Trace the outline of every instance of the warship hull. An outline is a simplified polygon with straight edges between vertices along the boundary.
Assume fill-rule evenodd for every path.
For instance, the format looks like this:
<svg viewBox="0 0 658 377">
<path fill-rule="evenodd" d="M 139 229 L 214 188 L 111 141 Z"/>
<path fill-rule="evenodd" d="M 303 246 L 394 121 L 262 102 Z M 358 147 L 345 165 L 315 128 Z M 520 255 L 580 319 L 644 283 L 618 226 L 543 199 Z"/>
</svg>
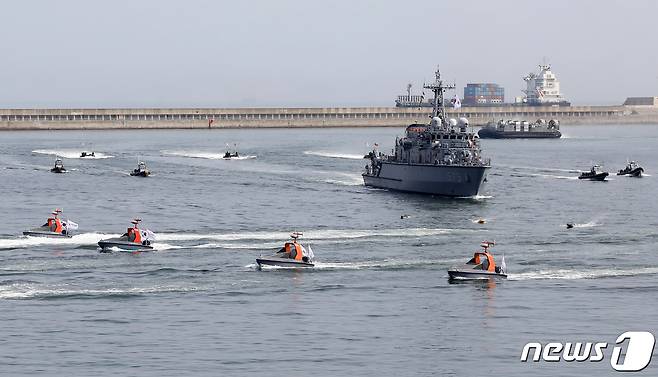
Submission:
<svg viewBox="0 0 658 377">
<path fill-rule="evenodd" d="M 400 191 L 452 197 L 472 197 L 478 195 L 490 167 L 486 166 L 456 166 L 395 163 L 382 161 L 380 170 L 374 174 L 363 174 L 364 184 L 368 186 L 395 190 Z"/>
</svg>

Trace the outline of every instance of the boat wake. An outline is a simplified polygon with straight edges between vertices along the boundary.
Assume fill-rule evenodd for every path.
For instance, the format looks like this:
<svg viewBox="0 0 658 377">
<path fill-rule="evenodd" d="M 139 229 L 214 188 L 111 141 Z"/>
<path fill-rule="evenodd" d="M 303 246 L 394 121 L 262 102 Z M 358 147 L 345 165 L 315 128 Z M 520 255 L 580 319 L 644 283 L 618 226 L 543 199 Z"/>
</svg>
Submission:
<svg viewBox="0 0 658 377">
<path fill-rule="evenodd" d="M 129 287 L 123 288 L 88 289 L 83 288 L 57 287 L 50 287 L 32 283 L 17 283 L 6 285 L 0 285 L 0 299 L 30 299 L 34 298 L 41 299 L 68 298 L 74 297 L 87 298 L 115 296 L 141 296 L 149 294 L 153 294 L 177 292 L 186 292 L 199 291 L 197 287 L 174 286 Z"/>
<path fill-rule="evenodd" d="M 280 246 L 281 241 L 289 238 L 289 232 L 264 232 L 218 233 L 211 233 L 205 234 L 178 232 L 174 233 L 157 233 L 155 241 L 152 245 L 154 251 L 163 251 L 185 249 L 250 249 L 254 250 L 273 249 Z M 412 238 L 453 234 L 461 232 L 475 232 L 475 230 L 457 229 L 411 228 L 407 229 L 350 230 L 313 230 L 305 232 L 303 243 L 330 243 L 348 239 L 354 240 L 378 238 Z M 0 250 L 6 250 L 28 248 L 42 246 L 96 246 L 101 239 L 119 237 L 119 234 L 109 234 L 93 232 L 78 234 L 70 238 L 55 238 L 24 236 L 0 239 Z"/>
<path fill-rule="evenodd" d="M 418 237 L 451 234 L 462 232 L 473 232 L 473 230 L 464 229 L 404 228 L 398 229 L 351 230 L 309 230 L 304 232 L 303 242 L 310 241 L 332 241 L 348 239 L 370 238 L 391 237 L 389 238 Z M 156 238 L 157 241 L 199 241 L 204 240 L 227 241 L 249 241 L 253 240 L 262 241 L 281 241 L 289 238 L 289 232 L 252 232 L 218 233 L 203 234 L 193 233 L 157 233 Z"/>
<path fill-rule="evenodd" d="M 458 263 L 462 259 L 446 259 L 438 260 L 419 259 L 415 260 L 389 260 L 371 261 L 349 262 L 331 262 L 315 261 L 314 270 L 350 270 L 373 269 L 412 269 L 439 266 L 443 266 Z M 262 269 L 299 269 L 295 267 L 279 266 L 263 266 Z M 258 267 L 256 263 L 245 265 L 245 268 L 257 269 Z"/>
<path fill-rule="evenodd" d="M 579 224 L 580 223 L 575 223 L 573 224 L 573 228 L 586 228 L 597 227 L 603 224 L 601 224 L 595 221 L 590 221 L 590 222 Z"/>
<path fill-rule="evenodd" d="M 355 154 L 341 153 L 328 152 L 318 151 L 304 151 L 303 153 L 306 155 L 310 155 L 322 157 L 342 159 L 346 159 L 359 160 L 363 159 L 364 155 Z"/>
<path fill-rule="evenodd" d="M 543 172 L 557 172 L 576 173 L 580 173 L 582 170 L 574 169 L 554 168 L 548 167 L 544 167 L 522 166 L 500 165 L 498 167 L 514 170 L 531 170 Z"/>
<path fill-rule="evenodd" d="M 440 260 L 422 259 L 418 259 L 416 260 L 389 260 L 373 261 L 351 262 L 318 262 L 314 265 L 316 269 L 330 269 L 328 270 L 343 269 L 355 270 L 364 269 L 411 269 L 435 266 L 444 266 L 453 263 L 458 263 L 462 259 L 444 259 Z"/>
<path fill-rule="evenodd" d="M 203 159 L 222 160 L 245 160 L 254 159 L 258 157 L 255 155 L 246 155 L 237 157 L 233 157 L 225 159 L 224 157 L 225 153 L 218 153 L 198 151 L 172 151 L 164 150 L 160 152 L 164 155 L 169 156 L 183 157 Z"/>
<path fill-rule="evenodd" d="M 530 176 L 533 176 L 545 178 L 561 179 L 572 180 L 578 180 L 578 177 L 574 176 L 563 176 L 559 175 L 543 174 L 532 174 L 531 172 Z"/>
<path fill-rule="evenodd" d="M 471 199 L 477 200 L 481 200 L 490 199 L 494 197 L 490 195 L 475 195 L 477 196 L 469 197 Z"/>
<path fill-rule="evenodd" d="M 94 156 L 81 157 L 82 150 L 33 150 L 32 153 L 38 154 L 58 156 L 59 157 L 69 159 L 105 159 L 112 158 L 115 156 L 105 154 L 100 152 L 94 152 Z"/>
<path fill-rule="evenodd" d="M 556 270 L 542 270 L 535 272 L 530 272 L 514 274 L 513 273 L 508 275 L 508 280 L 527 280 L 550 279 L 577 280 L 575 279 L 590 279 L 614 277 L 632 276 L 658 273 L 658 267 L 645 267 L 647 268 L 627 269 L 609 269 L 587 270 L 558 269 Z"/>
<path fill-rule="evenodd" d="M 119 234 L 87 233 L 82 233 L 69 238 L 52 238 L 42 237 L 22 236 L 14 238 L 10 238 L 0 239 L 0 250 L 24 248 L 46 245 L 58 246 L 63 245 L 76 246 L 97 244 L 101 239 L 115 237 L 119 237 Z"/>
<path fill-rule="evenodd" d="M 346 186 L 360 186 L 364 184 L 362 176 L 360 174 L 340 173 L 334 173 L 341 178 L 332 178 L 324 179 L 323 182 L 337 185 Z"/>
</svg>

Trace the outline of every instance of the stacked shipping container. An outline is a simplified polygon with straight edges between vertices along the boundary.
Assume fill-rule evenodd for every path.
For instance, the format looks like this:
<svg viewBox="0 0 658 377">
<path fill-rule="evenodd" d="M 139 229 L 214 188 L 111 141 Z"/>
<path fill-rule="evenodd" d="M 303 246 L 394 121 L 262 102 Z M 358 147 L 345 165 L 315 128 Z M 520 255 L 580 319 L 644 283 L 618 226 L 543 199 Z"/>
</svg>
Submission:
<svg viewBox="0 0 658 377">
<path fill-rule="evenodd" d="M 495 104 L 500 104 L 504 103 L 504 88 L 495 83 L 469 83 L 464 89 L 464 94 L 462 104 L 464 105 L 471 106 Z"/>
</svg>

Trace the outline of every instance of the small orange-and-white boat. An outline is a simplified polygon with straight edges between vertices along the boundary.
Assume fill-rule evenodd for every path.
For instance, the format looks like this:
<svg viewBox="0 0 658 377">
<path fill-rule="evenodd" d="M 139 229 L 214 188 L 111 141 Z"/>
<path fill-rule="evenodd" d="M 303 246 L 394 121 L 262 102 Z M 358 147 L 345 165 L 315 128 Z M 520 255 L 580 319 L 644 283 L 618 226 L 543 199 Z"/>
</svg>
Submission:
<svg viewBox="0 0 658 377">
<path fill-rule="evenodd" d="M 265 266 L 288 267 L 299 267 L 303 268 L 314 267 L 314 255 L 310 245 L 303 246 L 298 240 L 303 234 L 299 232 L 293 232 L 291 235 L 291 240 L 285 243 L 283 247 L 277 251 L 275 255 L 270 257 L 265 257 L 261 256 L 255 260 L 259 268 Z"/>
<path fill-rule="evenodd" d="M 122 251 L 148 251 L 153 249 L 152 243 L 155 239 L 155 234 L 151 231 L 147 229 L 141 229 L 137 226 L 142 220 L 138 218 L 136 218 L 131 222 L 134 226 L 127 228 L 126 233 L 119 237 L 102 240 L 97 243 L 101 247 L 101 251 L 108 251 L 112 248 L 116 248 Z"/>
<path fill-rule="evenodd" d="M 449 278 L 452 279 L 476 279 L 499 278 L 507 278 L 507 270 L 504 258 L 504 255 L 501 261 L 501 265 L 497 266 L 493 256 L 489 250 L 489 248 L 496 244 L 494 243 L 496 242 L 484 241 L 481 244 L 482 250 L 475 252 L 473 258 L 471 259 L 462 266 L 452 268 L 448 270 Z"/>
<path fill-rule="evenodd" d="M 67 219 L 63 221 L 58 217 L 62 213 L 62 209 L 55 209 L 45 223 L 40 227 L 31 229 L 23 232 L 23 234 L 27 236 L 46 237 L 58 238 L 67 237 L 72 237 L 71 232 L 74 230 L 78 229 L 78 224 Z"/>
</svg>

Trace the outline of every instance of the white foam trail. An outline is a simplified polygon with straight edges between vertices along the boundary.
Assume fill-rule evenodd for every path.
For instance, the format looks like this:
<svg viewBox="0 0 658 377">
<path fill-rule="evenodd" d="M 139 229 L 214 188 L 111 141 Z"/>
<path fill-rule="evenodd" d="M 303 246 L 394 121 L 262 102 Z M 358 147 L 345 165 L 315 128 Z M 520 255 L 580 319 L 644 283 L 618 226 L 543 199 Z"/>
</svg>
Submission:
<svg viewBox="0 0 658 377">
<path fill-rule="evenodd" d="M 254 159 L 258 157 L 255 155 L 247 155 L 236 157 L 232 157 L 229 159 L 224 158 L 225 153 L 218 153 L 199 151 L 169 151 L 165 150 L 160 152 L 165 155 L 182 157 L 193 158 L 205 159 L 222 160 L 228 160 L 226 161 L 235 160 L 243 160 Z"/>
<path fill-rule="evenodd" d="M 135 294 L 146 294 L 176 292 L 188 292 L 199 290 L 195 287 L 158 286 L 150 287 L 116 288 L 100 289 L 75 289 L 53 288 L 41 288 L 32 284 L 16 284 L 7 286 L 0 286 L 0 299 L 20 299 L 40 297 L 52 297 L 76 295 L 93 295 L 97 296 L 110 295 Z"/>
<path fill-rule="evenodd" d="M 32 153 L 50 155 L 57 156 L 62 158 L 71 159 L 105 159 L 112 158 L 115 156 L 105 154 L 103 153 L 94 151 L 94 156 L 81 157 L 82 150 L 33 150 Z"/>
<path fill-rule="evenodd" d="M 154 251 L 163 251 L 175 249 L 181 249 L 185 246 L 171 245 L 172 244 L 154 242 L 152 245 Z"/>
<path fill-rule="evenodd" d="M 427 266 L 436 265 L 444 265 L 461 261 L 463 260 L 461 259 L 429 260 L 430 259 L 418 259 L 414 260 L 388 260 L 372 261 L 350 262 L 315 262 L 315 268 L 318 269 L 354 269 L 352 270 L 365 269 L 380 268 L 384 269 L 389 268 L 406 268 Z"/>
<path fill-rule="evenodd" d="M 363 159 L 364 155 L 353 154 L 343 153 L 328 152 L 316 151 L 304 151 L 303 153 L 307 155 L 311 155 L 323 157 L 343 159 L 352 159 L 359 160 Z"/>
<path fill-rule="evenodd" d="M 362 176 L 357 174 L 341 173 L 337 173 L 346 179 L 325 179 L 324 182 L 338 185 L 349 186 L 358 186 L 364 184 Z"/>
<path fill-rule="evenodd" d="M 574 224 L 574 228 L 583 228 L 596 227 L 602 225 L 594 221 L 589 221 L 591 222 L 580 224 Z"/>
<path fill-rule="evenodd" d="M 5 249 L 25 248 L 43 245 L 51 245 L 55 246 L 60 245 L 91 245 L 96 244 L 102 239 L 114 237 L 118 237 L 121 235 L 96 233 L 81 233 L 69 238 L 53 238 L 43 237 L 23 236 L 15 238 L 4 239 L 0 239 L 0 250 Z"/>
<path fill-rule="evenodd" d="M 578 180 L 578 177 L 572 176 L 562 176 L 558 175 L 540 174 L 530 174 L 528 175 L 546 178 L 564 179 L 571 180 Z"/>
<path fill-rule="evenodd" d="M 257 243 L 207 243 L 186 247 L 184 248 L 205 249 L 219 248 L 224 249 L 255 249 L 259 250 L 280 248 L 282 242 L 278 242 L 273 242 Z"/>
<path fill-rule="evenodd" d="M 314 270 L 333 270 L 337 269 L 348 270 L 373 269 L 411 268 L 416 267 L 440 265 L 446 265 L 462 261 L 462 259 L 428 260 L 429 259 L 419 259 L 415 260 L 389 260 L 371 261 L 349 262 L 332 262 L 314 261 Z M 263 269 L 294 269 L 299 267 L 289 266 L 263 266 Z M 257 269 L 257 264 L 253 263 L 244 267 Z"/>
<path fill-rule="evenodd" d="M 535 171 L 554 171 L 561 172 L 574 173 L 578 173 L 581 171 L 577 169 L 552 168 L 550 167 L 544 167 L 522 166 L 500 165 L 498 166 L 501 167 L 512 169 L 537 170 Z"/>
<path fill-rule="evenodd" d="M 312 230 L 304 232 L 302 239 L 306 241 L 317 240 L 328 240 L 351 239 L 375 237 L 418 237 L 447 234 L 458 232 L 466 232 L 471 230 L 452 229 L 410 228 L 402 229 L 347 230 Z M 229 241 L 252 240 L 287 240 L 290 235 L 288 232 L 270 232 L 264 231 L 262 232 L 216 233 L 203 234 L 195 233 L 157 233 L 155 238 L 159 241 L 184 241 L 207 240 Z"/>
<path fill-rule="evenodd" d="M 265 232 L 215 233 L 204 234 L 192 233 L 156 233 L 156 240 L 153 244 L 154 250 L 159 251 L 187 248 L 219 248 L 242 249 L 273 248 L 279 246 L 281 242 L 289 239 L 289 232 Z M 444 229 L 411 228 L 407 229 L 346 230 L 312 230 L 304 233 L 303 242 L 320 241 L 331 241 L 347 239 L 356 239 L 378 237 L 390 237 L 394 238 L 434 236 L 460 232 L 469 232 L 473 230 L 459 229 Z M 0 250 L 7 249 L 26 248 L 44 245 L 56 246 L 61 245 L 75 246 L 82 245 L 96 245 L 100 240 L 110 238 L 119 237 L 119 234 L 94 233 L 77 234 L 69 238 L 56 238 L 25 236 L 10 238 L 0 239 Z M 204 241 L 202 240 L 219 241 L 227 241 L 223 243 L 205 243 L 198 245 L 179 245 L 166 243 L 166 241 Z M 257 244 L 249 243 L 226 243 L 233 241 L 251 241 L 271 241 Z"/>
<path fill-rule="evenodd" d="M 524 280 L 547 279 L 562 279 L 566 280 L 587 279 L 626 276 L 631 276 L 649 274 L 654 274 L 658 273 L 658 267 L 648 267 L 642 268 L 621 270 L 613 269 L 573 270 L 569 269 L 547 270 L 542 270 L 535 272 L 530 272 L 514 274 L 508 274 L 508 280 Z"/>
<path fill-rule="evenodd" d="M 489 195 L 475 195 L 477 196 L 469 197 L 476 200 L 480 200 L 493 198 L 493 196 Z"/>
</svg>

